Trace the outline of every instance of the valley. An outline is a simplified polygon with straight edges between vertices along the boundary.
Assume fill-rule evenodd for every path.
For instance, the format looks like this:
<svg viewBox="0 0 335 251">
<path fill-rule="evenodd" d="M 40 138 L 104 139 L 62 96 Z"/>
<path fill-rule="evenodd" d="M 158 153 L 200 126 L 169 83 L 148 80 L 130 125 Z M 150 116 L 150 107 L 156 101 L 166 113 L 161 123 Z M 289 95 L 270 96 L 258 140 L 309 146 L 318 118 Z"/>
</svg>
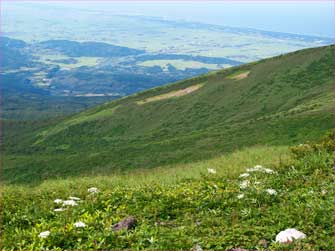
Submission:
<svg viewBox="0 0 335 251">
<path fill-rule="evenodd" d="M 48 8 L 38 3 L 28 4 L 23 3 L 19 5 L 4 4 L 5 11 L 2 16 L 3 20 L 1 50 L 3 54 L 1 76 L 5 75 L 3 86 L 11 85 L 9 95 L 5 86 L 3 117 L 7 119 L 27 119 L 31 120 L 70 115 L 86 108 L 158 86 L 206 73 L 213 70 L 219 70 L 305 48 L 316 47 L 333 43 L 332 38 L 274 32 L 238 27 L 232 27 L 192 22 L 185 20 L 171 20 L 163 18 L 135 15 L 108 15 L 102 9 L 68 8 Z M 24 96 L 23 100 L 29 99 L 32 104 L 25 102 L 14 103 L 8 95 L 20 96 L 16 88 L 26 89 L 25 96 L 32 96 L 36 89 L 40 95 L 32 100 Z M 16 79 L 18 84 L 14 86 L 6 79 Z M 43 12 L 35 13 L 36 8 L 42 8 Z M 59 109 L 54 106 L 55 102 L 63 109 Z M 51 15 L 54 21 L 48 20 Z M 71 31 L 67 28 L 70 22 Z M 76 105 L 65 105 L 70 103 Z"/>
<path fill-rule="evenodd" d="M 4 118 L 14 118 L 35 119 L 62 116 L 70 114 L 96 104 L 101 103 L 167 83 L 191 77 L 199 74 L 208 72 L 211 68 L 229 67 L 241 64 L 241 62 L 222 58 L 167 54 L 151 54 L 144 51 L 102 43 L 92 42 L 79 42 L 64 40 L 52 40 L 34 44 L 29 44 L 19 40 L 3 37 L 1 50 L 8 55 L 2 65 L 4 109 Z M 39 96 L 29 103 L 20 98 L 17 103 L 12 102 L 13 98 L 23 94 L 28 99 L 38 91 Z M 62 103 L 70 103 L 75 104 L 61 110 L 51 108 L 56 101 L 58 106 L 64 107 Z M 165 60 L 172 62 L 161 66 L 154 62 L 161 62 Z"/>
</svg>

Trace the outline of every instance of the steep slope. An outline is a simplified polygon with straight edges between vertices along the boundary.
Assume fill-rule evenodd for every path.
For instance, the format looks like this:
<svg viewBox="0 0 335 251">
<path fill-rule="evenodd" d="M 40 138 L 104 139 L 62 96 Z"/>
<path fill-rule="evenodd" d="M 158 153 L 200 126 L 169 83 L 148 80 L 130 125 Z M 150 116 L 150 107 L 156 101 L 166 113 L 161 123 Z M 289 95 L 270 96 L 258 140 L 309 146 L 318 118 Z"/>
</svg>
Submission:
<svg viewBox="0 0 335 251">
<path fill-rule="evenodd" d="M 172 163 L 189 162 L 209 158 L 235 149 L 257 144 L 278 145 L 295 143 L 317 138 L 327 129 L 333 128 L 333 98 L 334 64 L 333 46 L 304 50 L 277 57 L 216 72 L 157 88 L 111 102 L 88 110 L 46 127 L 22 136 L 19 140 L 13 139 L 7 144 L 4 175 L 5 182 L 28 182 L 53 177 L 88 174 L 107 173 L 116 169 L 125 169 L 143 167 L 154 167 Z"/>
</svg>

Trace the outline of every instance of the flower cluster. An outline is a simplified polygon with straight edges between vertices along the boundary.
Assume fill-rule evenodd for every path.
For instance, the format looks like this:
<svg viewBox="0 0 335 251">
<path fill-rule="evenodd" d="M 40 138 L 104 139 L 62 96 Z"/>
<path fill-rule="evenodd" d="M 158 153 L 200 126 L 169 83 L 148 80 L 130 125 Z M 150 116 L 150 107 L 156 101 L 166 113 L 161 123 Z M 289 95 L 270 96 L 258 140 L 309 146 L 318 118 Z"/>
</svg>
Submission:
<svg viewBox="0 0 335 251">
<path fill-rule="evenodd" d="M 74 227 L 79 228 L 87 227 L 85 226 L 87 225 L 83 222 L 79 221 L 79 222 L 74 223 Z"/>
<path fill-rule="evenodd" d="M 71 196 L 67 199 L 69 200 L 55 199 L 54 202 L 56 204 L 62 204 L 60 205 L 64 206 L 60 208 L 57 208 L 52 211 L 57 212 L 61 212 L 66 210 L 65 206 L 77 206 L 79 201 L 81 201 L 82 200 L 78 197 Z M 84 222 L 80 221 L 77 222 L 73 224 L 75 228 L 83 228 L 87 226 Z M 99 191 L 99 189 L 95 187 L 92 187 L 87 189 L 87 191 L 92 194 L 98 193 Z M 46 238 L 50 235 L 50 231 L 44 231 L 39 234 L 39 237 L 44 238 Z"/>
<path fill-rule="evenodd" d="M 71 199 L 69 200 L 67 200 L 63 201 L 62 205 L 65 206 L 77 206 L 78 205 L 76 201 Z"/>
<path fill-rule="evenodd" d="M 45 232 L 41 232 L 39 235 L 39 237 L 43 238 L 47 238 L 50 234 L 50 231 L 43 231 Z"/>
<path fill-rule="evenodd" d="M 246 180 L 245 180 L 240 183 L 240 187 L 241 189 L 245 189 L 250 185 L 250 181 Z"/>
<path fill-rule="evenodd" d="M 248 173 L 244 173 L 239 176 L 241 178 L 245 178 L 250 176 L 250 174 Z"/>
<path fill-rule="evenodd" d="M 264 168 L 264 167 L 260 165 L 257 165 L 252 168 L 247 168 L 246 170 L 248 173 L 253 172 L 261 172 L 271 174 L 276 172 L 274 171 L 273 170 L 268 168 Z"/>
<path fill-rule="evenodd" d="M 271 169 L 267 168 L 266 168 L 260 165 L 257 165 L 252 168 L 248 168 L 246 173 L 243 173 L 239 175 L 239 178 L 246 178 L 250 177 L 251 173 L 255 172 L 259 172 L 268 174 L 272 174 L 276 172 Z M 241 181 L 239 185 L 240 189 L 246 189 L 250 186 L 251 182 L 247 179 L 245 179 Z M 277 191 L 273 189 L 269 188 L 270 189 L 266 189 L 265 192 L 271 195 L 277 195 Z M 239 199 L 240 199 L 244 198 L 244 194 L 240 194 L 236 197 Z M 255 185 L 259 185 L 262 183 L 258 181 L 254 181 L 253 184 Z"/>
<path fill-rule="evenodd" d="M 207 169 L 208 173 L 212 174 L 216 174 L 216 170 L 211 168 L 209 168 Z"/>
<path fill-rule="evenodd" d="M 92 187 L 87 190 L 87 191 L 92 194 L 98 193 L 99 191 L 99 189 L 95 187 Z"/>
<path fill-rule="evenodd" d="M 277 195 L 277 191 L 273 189 L 266 189 L 266 192 L 271 195 Z"/>
</svg>

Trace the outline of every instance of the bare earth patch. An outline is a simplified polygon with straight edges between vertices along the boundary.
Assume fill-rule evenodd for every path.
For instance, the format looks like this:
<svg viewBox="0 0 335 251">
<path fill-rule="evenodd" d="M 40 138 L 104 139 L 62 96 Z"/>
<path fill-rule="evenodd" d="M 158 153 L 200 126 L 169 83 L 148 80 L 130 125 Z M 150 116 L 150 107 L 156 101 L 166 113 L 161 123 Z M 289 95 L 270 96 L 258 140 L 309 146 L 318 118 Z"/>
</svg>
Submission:
<svg viewBox="0 0 335 251">
<path fill-rule="evenodd" d="M 136 103 L 140 105 L 147 103 L 156 101 L 170 98 L 174 97 L 178 97 L 186 95 L 199 89 L 204 85 L 202 84 L 198 84 L 187 87 L 187 88 L 175 91 L 171 91 L 171 92 L 155 96 L 147 98 L 143 100 L 137 101 Z"/>
<path fill-rule="evenodd" d="M 243 72 L 238 72 L 231 75 L 226 78 L 237 80 L 240 80 L 245 78 L 249 75 L 250 71 L 247 71 Z"/>
</svg>

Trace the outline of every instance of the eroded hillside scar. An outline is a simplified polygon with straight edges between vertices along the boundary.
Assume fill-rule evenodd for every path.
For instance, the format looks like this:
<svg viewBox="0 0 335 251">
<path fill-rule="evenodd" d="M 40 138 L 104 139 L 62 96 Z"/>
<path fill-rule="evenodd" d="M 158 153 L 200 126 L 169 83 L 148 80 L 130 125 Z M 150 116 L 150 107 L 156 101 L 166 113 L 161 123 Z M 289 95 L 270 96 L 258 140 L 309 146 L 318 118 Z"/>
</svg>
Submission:
<svg viewBox="0 0 335 251">
<path fill-rule="evenodd" d="M 228 79 L 239 80 L 246 78 L 249 75 L 250 71 L 242 71 L 244 72 L 239 71 L 239 72 L 234 73 L 230 75 L 227 77 Z"/>
<path fill-rule="evenodd" d="M 170 98 L 174 97 L 178 97 L 186 95 L 195 91 L 201 88 L 204 84 L 195 84 L 197 85 L 193 85 L 186 88 L 175 91 L 173 91 L 163 94 L 147 98 L 143 100 L 137 101 L 136 103 L 140 105 L 147 103 Z"/>
</svg>

